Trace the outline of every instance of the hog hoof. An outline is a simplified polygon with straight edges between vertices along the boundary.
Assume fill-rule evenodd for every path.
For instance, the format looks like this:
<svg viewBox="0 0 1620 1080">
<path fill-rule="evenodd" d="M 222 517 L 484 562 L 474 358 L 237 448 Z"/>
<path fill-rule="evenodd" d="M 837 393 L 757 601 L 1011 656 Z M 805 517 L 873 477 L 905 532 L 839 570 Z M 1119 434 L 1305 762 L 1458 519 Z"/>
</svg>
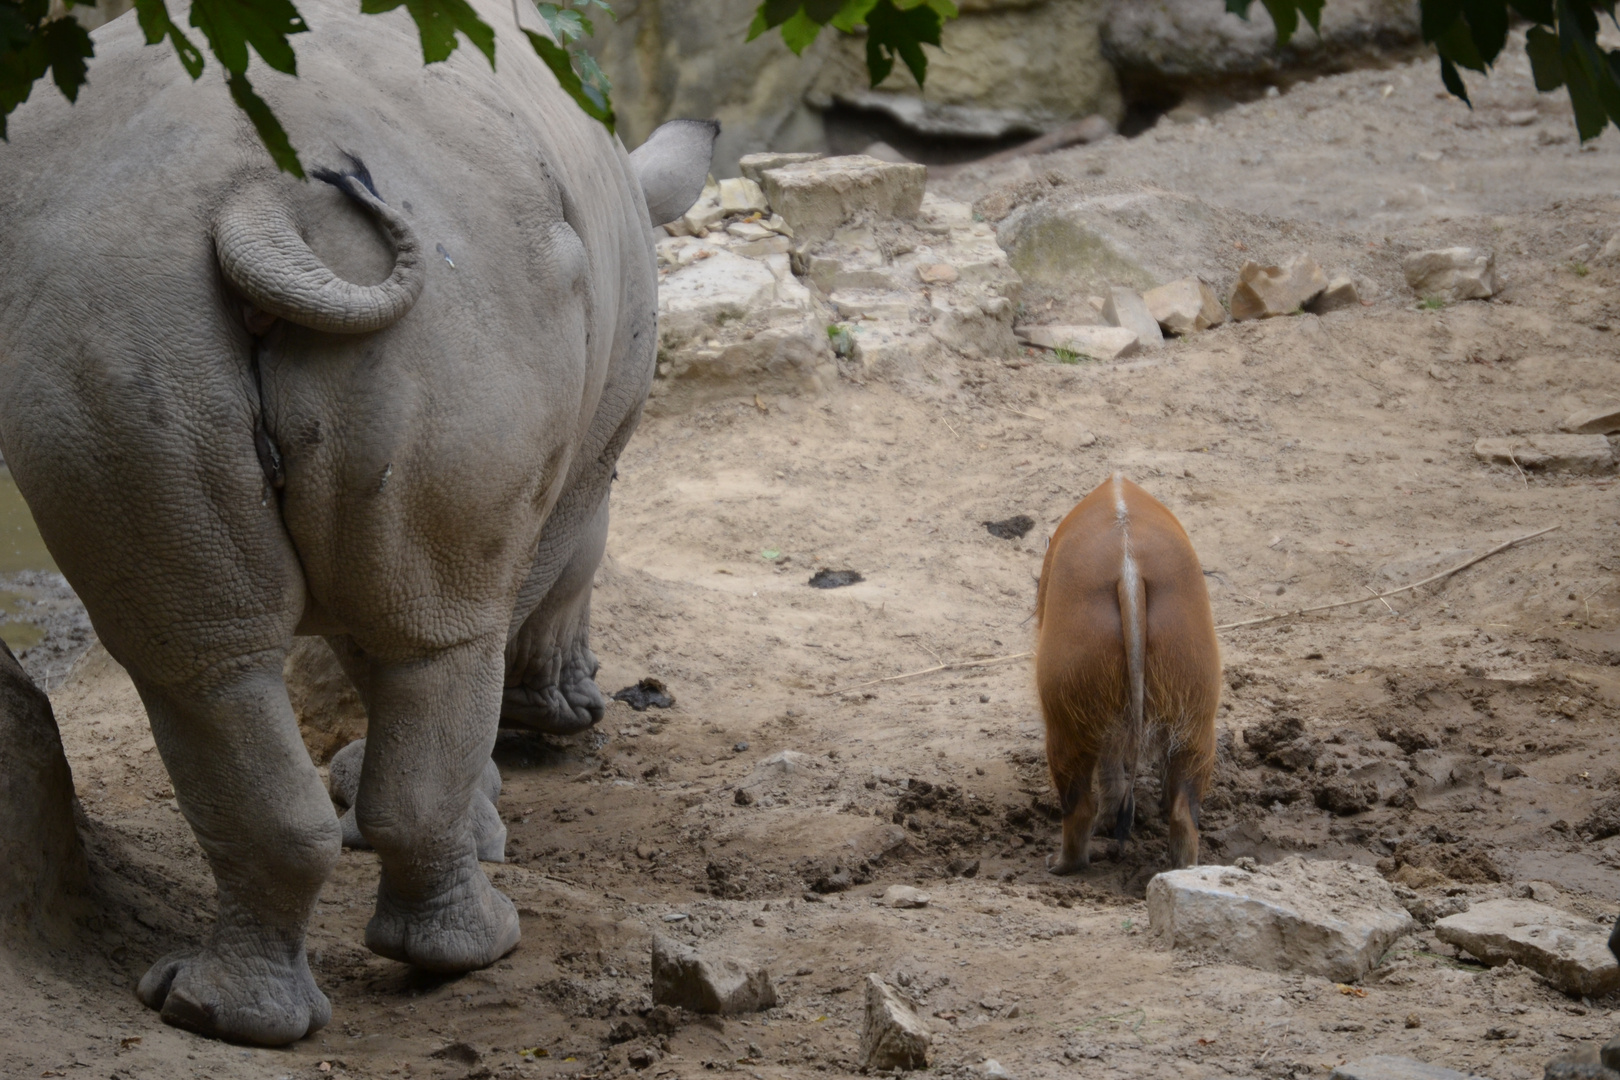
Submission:
<svg viewBox="0 0 1620 1080">
<path fill-rule="evenodd" d="M 1083 858 L 1060 859 L 1055 856 L 1048 856 L 1046 861 L 1048 872 L 1054 875 L 1063 876 L 1070 875 L 1082 872 L 1089 868 L 1089 859 Z"/>
<path fill-rule="evenodd" d="M 493 887 L 475 864 L 471 873 L 457 881 L 447 892 L 421 902 L 409 903 L 395 894 L 385 873 L 379 884 L 377 907 L 366 931 L 365 944 L 375 954 L 436 973 L 457 974 L 486 967 L 514 949 L 521 937 L 517 913 L 511 901 Z"/>
<path fill-rule="evenodd" d="M 294 1042 L 325 1026 L 331 1020 L 331 1003 L 316 985 L 300 945 L 295 959 L 277 958 L 259 953 L 244 957 L 226 957 L 207 949 L 177 952 L 157 961 L 140 981 L 136 994 L 145 1005 L 159 1011 L 164 1022 L 205 1036 L 264 1046 L 281 1046 Z"/>
<path fill-rule="evenodd" d="M 504 689 L 501 719 L 504 724 L 554 735 L 571 735 L 588 729 L 600 721 L 605 713 L 606 701 L 594 678 L 599 666 L 597 659 L 589 649 L 582 647 L 560 663 L 556 682 L 538 686 L 526 682 Z"/>
</svg>

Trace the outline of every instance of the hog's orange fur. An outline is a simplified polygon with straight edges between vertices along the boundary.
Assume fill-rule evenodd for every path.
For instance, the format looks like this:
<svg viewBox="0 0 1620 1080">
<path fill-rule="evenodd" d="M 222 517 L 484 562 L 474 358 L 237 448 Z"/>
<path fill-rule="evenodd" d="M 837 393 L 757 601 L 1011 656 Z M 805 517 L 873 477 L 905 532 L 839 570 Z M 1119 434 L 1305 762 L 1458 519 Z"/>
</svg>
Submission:
<svg viewBox="0 0 1620 1080">
<path fill-rule="evenodd" d="M 1139 487 L 1117 473 L 1081 501 L 1061 522 L 1046 551 L 1037 600 L 1036 680 L 1046 727 L 1046 748 L 1051 776 L 1064 814 L 1062 852 L 1050 868 L 1055 873 L 1072 873 L 1088 866 L 1090 836 L 1102 805 L 1115 809 L 1115 836 L 1123 843 L 1134 817 L 1133 785 L 1137 763 L 1145 754 L 1162 763 L 1163 814 L 1169 826 L 1171 861 L 1179 868 L 1197 862 L 1198 810 L 1212 777 L 1215 758 L 1214 718 L 1220 697 L 1221 666 L 1208 595 L 1197 555 L 1175 515 Z M 1106 804 L 1099 804 L 1098 784 L 1103 786 Z"/>
</svg>

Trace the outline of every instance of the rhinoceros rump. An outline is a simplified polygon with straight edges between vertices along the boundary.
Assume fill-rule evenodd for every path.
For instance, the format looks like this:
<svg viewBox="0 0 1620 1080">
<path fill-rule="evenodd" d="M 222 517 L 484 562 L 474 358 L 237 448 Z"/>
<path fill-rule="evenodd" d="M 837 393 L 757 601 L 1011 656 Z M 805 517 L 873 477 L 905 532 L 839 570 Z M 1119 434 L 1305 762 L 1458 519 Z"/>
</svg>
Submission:
<svg viewBox="0 0 1620 1080">
<path fill-rule="evenodd" d="M 181 807 L 216 871 L 220 917 L 210 940 L 157 961 L 138 987 L 141 998 L 177 1025 L 244 1042 L 285 1044 L 326 1023 L 331 1011 L 304 958 L 305 922 L 339 851 L 339 824 L 298 733 L 280 671 L 294 634 L 326 635 L 361 692 L 370 721 L 355 818 L 383 867 L 366 944 L 379 954 L 440 973 L 486 966 L 517 943 L 517 914 L 478 868 L 468 810 L 501 720 L 558 732 L 594 724 L 603 711 L 588 640 L 590 584 L 606 535 L 608 482 L 654 375 L 656 283 L 648 216 L 681 214 L 702 186 L 716 126 L 679 121 L 632 155 L 573 105 L 496 0 L 471 0 L 497 31 L 499 71 L 471 48 L 424 69 L 416 28 L 403 10 L 363 18 L 348 0 L 306 0 L 296 80 L 256 67 L 252 77 L 323 184 L 280 175 L 213 74 L 194 86 L 169 50 L 148 48 L 132 13 L 98 31 L 90 84 L 74 106 L 43 90 L 13 115 L 0 176 L 0 445 L 54 557 L 88 607 L 100 638 L 137 683 Z"/>
</svg>

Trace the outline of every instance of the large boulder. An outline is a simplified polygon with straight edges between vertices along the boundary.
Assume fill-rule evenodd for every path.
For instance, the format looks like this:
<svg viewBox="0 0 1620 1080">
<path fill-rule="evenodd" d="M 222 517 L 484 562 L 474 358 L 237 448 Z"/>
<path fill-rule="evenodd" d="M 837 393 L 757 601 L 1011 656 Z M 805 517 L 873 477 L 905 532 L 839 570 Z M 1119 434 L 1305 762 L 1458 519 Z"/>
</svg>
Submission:
<svg viewBox="0 0 1620 1080">
<path fill-rule="evenodd" d="M 1413 920 L 1387 883 L 1373 870 L 1345 862 L 1315 861 L 1293 856 L 1272 865 L 1245 867 L 1201 866 L 1159 874 L 1148 883 L 1147 900 L 1151 928 L 1156 938 L 1172 948 L 1198 950 L 1221 960 L 1266 970 L 1307 973 L 1350 982 L 1369 971 L 1397 939 L 1414 928 Z"/>
<path fill-rule="evenodd" d="M 801 57 L 792 55 L 774 30 L 750 42 L 743 31 L 754 15 L 758 0 L 625 0 L 615 4 L 618 20 L 595 19 L 597 35 L 588 45 L 612 81 L 619 128 L 628 146 L 639 145 L 659 123 L 678 117 L 715 117 L 723 123 L 713 160 L 716 176 L 736 175 L 740 156 L 757 151 L 826 151 L 829 147 L 825 111 L 837 107 L 875 112 L 926 138 L 945 136 L 990 138 L 1040 133 L 1098 112 L 1117 122 L 1124 109 L 1113 71 L 1103 58 L 1099 29 L 1107 0 L 970 0 L 944 29 L 942 49 L 928 48 L 927 94 L 921 92 L 902 62 L 876 92 L 870 89 L 865 63 L 865 39 L 825 30 Z"/>
<path fill-rule="evenodd" d="M 1539 974 L 1558 989 L 1570 995 L 1597 997 L 1620 988 L 1620 966 L 1608 947 L 1609 927 L 1541 903 L 1522 899 L 1495 899 L 1471 905 L 1470 910 L 1440 919 L 1433 928 L 1439 940 L 1459 947 L 1491 967 L 1512 961 Z"/>
<path fill-rule="evenodd" d="M 879 113 L 922 138 L 998 139 L 1020 135 L 1037 135 L 1096 113 L 1116 123 L 1123 115 L 1123 102 L 1113 70 L 1103 56 L 1100 28 L 1109 6 L 1102 0 L 971 0 L 960 5 L 960 17 L 944 24 L 940 49 L 929 49 L 926 93 L 920 90 L 902 63 L 880 86 L 871 89 L 865 62 L 865 39 L 840 36 L 809 93 L 810 104 L 822 108 L 832 104 Z"/>
<path fill-rule="evenodd" d="M 1204 0 L 1114 0 L 1100 31 L 1105 56 L 1112 62 L 1127 93 L 1132 99 L 1165 99 L 1208 90 L 1236 93 L 1307 77 L 1375 65 L 1412 54 L 1421 47 L 1421 28 L 1416 0 L 1335 0 L 1323 7 L 1320 34 L 1303 21 L 1286 47 L 1277 49 L 1275 27 L 1262 3 L 1251 4 L 1248 20 L 1229 13 L 1222 4 Z"/>
<path fill-rule="evenodd" d="M 88 865 L 76 825 L 81 812 L 50 701 L 26 675 L 7 646 L 0 642 L 0 943 L 55 937 L 67 930 L 72 916 L 81 910 L 88 883 Z"/>
</svg>

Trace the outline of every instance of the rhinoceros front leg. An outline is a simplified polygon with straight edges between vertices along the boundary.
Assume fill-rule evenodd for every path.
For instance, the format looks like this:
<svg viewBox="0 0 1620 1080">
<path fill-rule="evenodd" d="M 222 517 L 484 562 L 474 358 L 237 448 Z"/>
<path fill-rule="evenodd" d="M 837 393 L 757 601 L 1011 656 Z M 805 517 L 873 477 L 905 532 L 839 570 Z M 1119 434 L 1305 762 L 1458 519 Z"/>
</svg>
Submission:
<svg viewBox="0 0 1620 1080">
<path fill-rule="evenodd" d="M 188 684 L 160 685 L 133 668 L 132 675 L 150 715 L 155 740 L 172 779 L 179 804 L 206 853 L 216 878 L 219 910 L 215 930 L 206 945 L 170 954 L 155 963 L 138 984 L 138 996 L 171 1024 L 213 1036 L 272 1046 L 292 1042 L 330 1022 L 331 1004 L 315 984 L 305 956 L 305 929 L 320 887 L 339 858 L 339 834 L 330 803 L 303 746 L 281 677 L 283 652 L 278 650 L 242 660 Z"/>
<path fill-rule="evenodd" d="M 608 497 L 605 489 L 595 510 L 574 535 L 575 546 L 567 564 L 507 647 L 507 673 L 500 718 L 504 724 L 563 736 L 585 730 L 602 720 L 607 702 L 594 679 L 600 664 L 589 646 L 591 592 L 595 573 L 605 549 L 608 527 Z"/>
<path fill-rule="evenodd" d="M 381 868 L 376 909 L 366 931 L 366 945 L 377 954 L 435 972 L 458 973 L 487 966 L 514 948 L 519 940 L 519 920 L 511 901 L 494 889 L 479 864 L 472 805 L 494 745 L 502 683 L 503 653 L 500 637 L 494 635 L 421 659 L 391 664 L 371 659 L 365 685 L 369 722 L 354 819 L 366 841 L 380 854 Z"/>
</svg>

